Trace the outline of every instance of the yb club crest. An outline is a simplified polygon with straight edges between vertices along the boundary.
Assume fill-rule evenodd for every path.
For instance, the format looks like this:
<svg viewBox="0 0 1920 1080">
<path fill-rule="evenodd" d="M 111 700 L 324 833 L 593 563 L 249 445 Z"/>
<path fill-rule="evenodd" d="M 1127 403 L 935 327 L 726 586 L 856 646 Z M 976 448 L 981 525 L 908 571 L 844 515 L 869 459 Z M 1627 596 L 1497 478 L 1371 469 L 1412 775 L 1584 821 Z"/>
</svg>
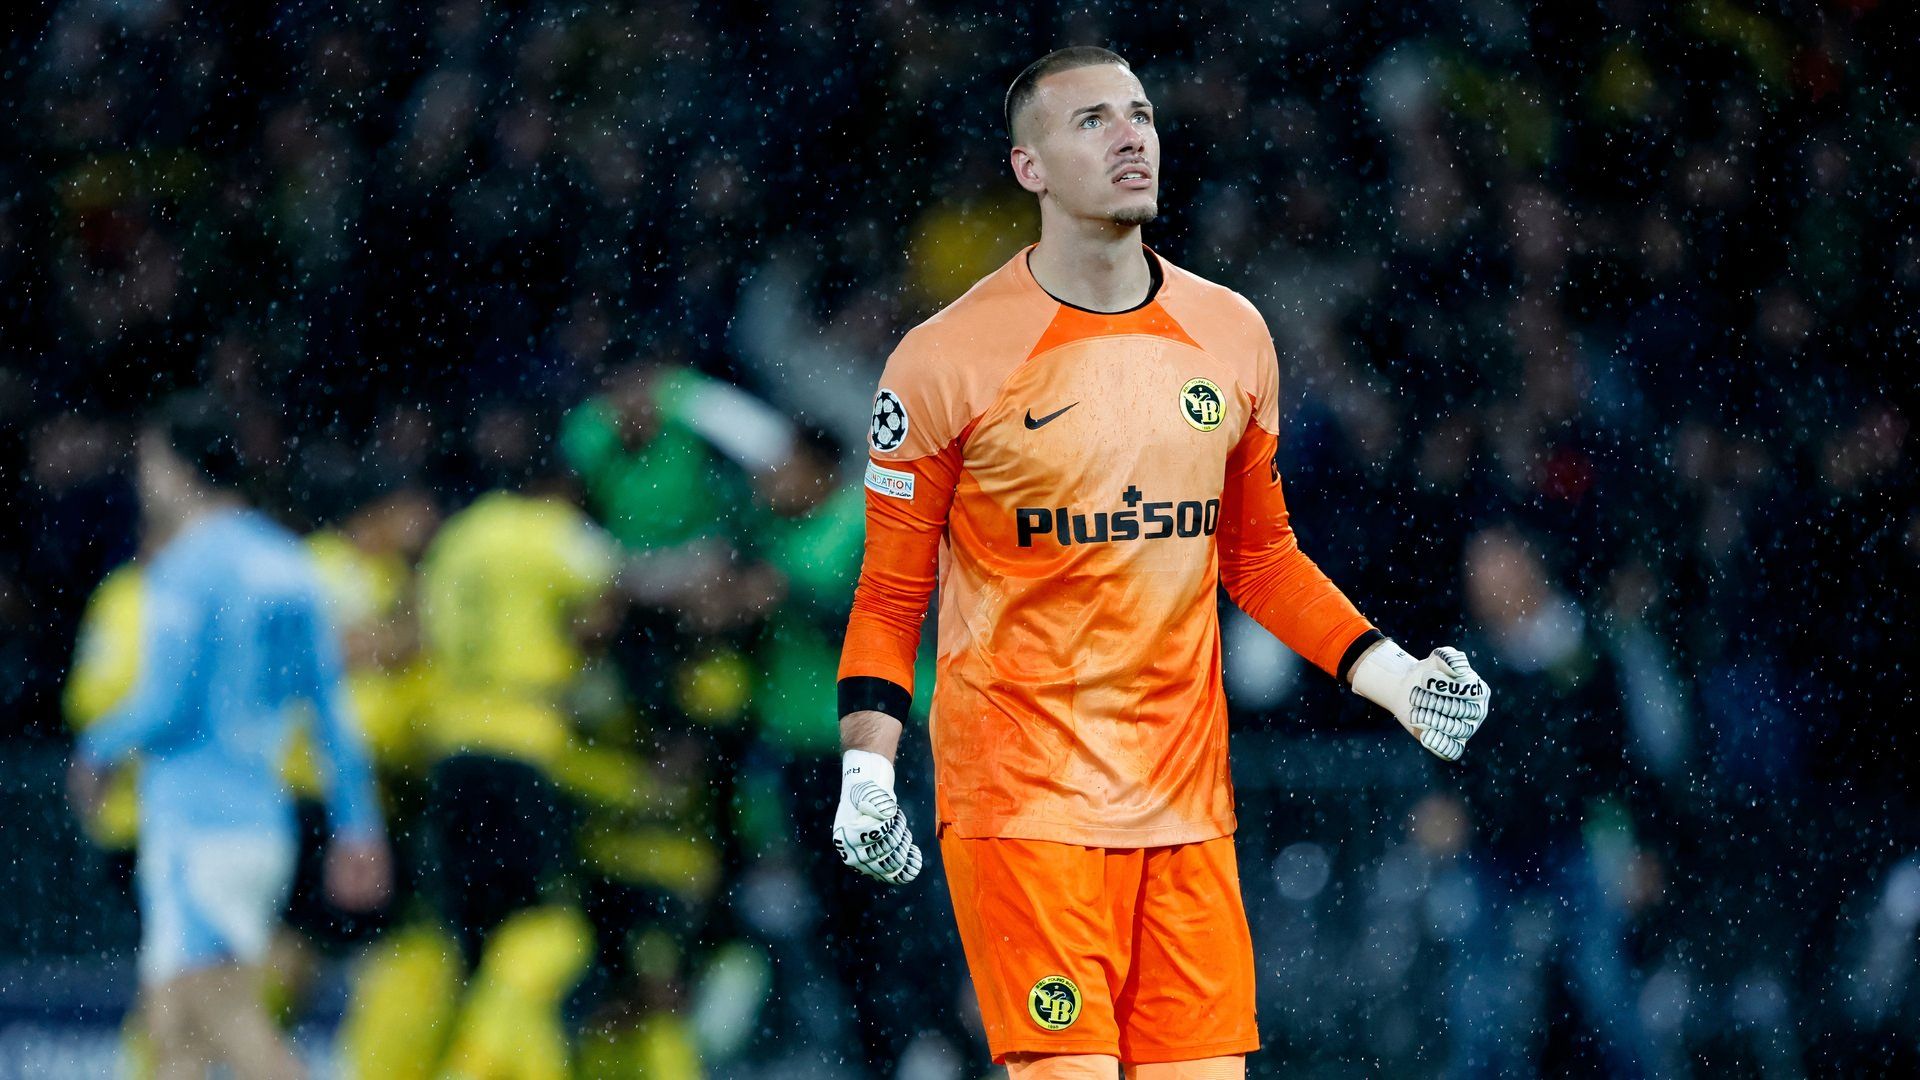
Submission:
<svg viewBox="0 0 1920 1080">
<path fill-rule="evenodd" d="M 1218 427 L 1224 418 L 1224 397 L 1217 385 L 1203 377 L 1189 380 L 1182 388 L 1179 403 L 1183 417 L 1194 428 L 1203 432 L 1211 431 Z"/>
<path fill-rule="evenodd" d="M 1029 994 L 1029 1015 L 1039 1027 L 1050 1031 L 1060 1031 L 1072 1025 L 1081 1011 L 1082 997 L 1077 985 L 1063 975 L 1048 975 L 1036 982 Z"/>
</svg>

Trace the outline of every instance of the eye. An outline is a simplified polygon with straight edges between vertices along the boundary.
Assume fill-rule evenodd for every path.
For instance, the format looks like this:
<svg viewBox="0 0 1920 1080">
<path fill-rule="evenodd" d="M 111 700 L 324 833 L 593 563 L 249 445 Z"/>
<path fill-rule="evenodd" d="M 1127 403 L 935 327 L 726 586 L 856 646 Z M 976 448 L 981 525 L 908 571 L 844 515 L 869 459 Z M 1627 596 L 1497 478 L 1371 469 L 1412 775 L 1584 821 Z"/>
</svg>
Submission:
<svg viewBox="0 0 1920 1080">
<path fill-rule="evenodd" d="M 1137 122 L 1142 122 L 1148 124 L 1152 124 L 1152 119 L 1151 114 L 1145 111 L 1139 111 L 1133 114 L 1133 119 Z"/>
<path fill-rule="evenodd" d="M 1083 129 L 1096 126 L 1100 123 L 1099 117 L 1090 115 L 1082 119 L 1079 126 Z"/>
</svg>

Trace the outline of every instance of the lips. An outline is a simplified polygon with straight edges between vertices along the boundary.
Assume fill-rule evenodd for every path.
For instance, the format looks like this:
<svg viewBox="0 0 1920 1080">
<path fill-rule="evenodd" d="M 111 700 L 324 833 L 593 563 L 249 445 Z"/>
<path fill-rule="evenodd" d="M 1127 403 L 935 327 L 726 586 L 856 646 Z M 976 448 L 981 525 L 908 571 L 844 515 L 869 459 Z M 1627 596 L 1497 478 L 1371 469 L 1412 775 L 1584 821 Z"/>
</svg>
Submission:
<svg viewBox="0 0 1920 1080">
<path fill-rule="evenodd" d="M 1151 171 L 1142 165 L 1126 165 L 1118 170 L 1112 182 L 1116 185 L 1135 190 L 1145 190 L 1151 188 L 1153 181 Z"/>
</svg>

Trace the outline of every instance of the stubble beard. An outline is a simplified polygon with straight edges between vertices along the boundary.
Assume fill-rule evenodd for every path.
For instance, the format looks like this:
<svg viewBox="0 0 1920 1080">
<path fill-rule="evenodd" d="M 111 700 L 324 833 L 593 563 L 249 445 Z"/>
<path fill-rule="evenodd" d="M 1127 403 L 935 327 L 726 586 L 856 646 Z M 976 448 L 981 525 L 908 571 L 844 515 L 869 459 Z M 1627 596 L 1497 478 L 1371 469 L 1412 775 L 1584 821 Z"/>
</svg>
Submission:
<svg viewBox="0 0 1920 1080">
<path fill-rule="evenodd" d="M 1125 227 L 1142 226 L 1152 222 L 1157 216 L 1157 202 L 1141 206 L 1132 207 L 1116 211 L 1111 218 L 1113 224 Z"/>
</svg>

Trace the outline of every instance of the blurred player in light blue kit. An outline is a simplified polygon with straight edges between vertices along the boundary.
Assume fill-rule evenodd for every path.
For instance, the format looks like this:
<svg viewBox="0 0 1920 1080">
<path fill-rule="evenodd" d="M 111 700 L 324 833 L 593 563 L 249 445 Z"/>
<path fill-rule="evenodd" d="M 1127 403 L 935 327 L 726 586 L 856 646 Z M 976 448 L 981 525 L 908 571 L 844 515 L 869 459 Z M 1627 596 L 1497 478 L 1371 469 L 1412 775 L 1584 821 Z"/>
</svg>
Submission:
<svg viewBox="0 0 1920 1080">
<path fill-rule="evenodd" d="M 106 771 L 139 757 L 141 822 L 136 884 L 142 918 L 139 973 L 159 1077 L 203 1074 L 206 1064 L 224 1060 L 240 1078 L 300 1076 L 303 1069 L 261 1004 L 260 967 L 291 883 L 297 842 L 293 803 L 280 775 L 297 701 L 309 704 L 333 837 L 326 865 L 326 888 L 341 907 L 360 911 L 380 903 L 390 886 L 390 859 L 368 761 L 345 701 L 339 641 L 326 620 L 322 587 L 312 559 L 295 536 L 248 506 L 238 490 L 242 468 L 230 419 L 211 398 L 188 396 L 169 401 L 149 421 L 138 440 L 138 488 L 154 557 L 148 571 L 142 668 L 126 704 L 83 732 L 69 777 L 70 791 L 84 815 L 100 800 Z"/>
</svg>

